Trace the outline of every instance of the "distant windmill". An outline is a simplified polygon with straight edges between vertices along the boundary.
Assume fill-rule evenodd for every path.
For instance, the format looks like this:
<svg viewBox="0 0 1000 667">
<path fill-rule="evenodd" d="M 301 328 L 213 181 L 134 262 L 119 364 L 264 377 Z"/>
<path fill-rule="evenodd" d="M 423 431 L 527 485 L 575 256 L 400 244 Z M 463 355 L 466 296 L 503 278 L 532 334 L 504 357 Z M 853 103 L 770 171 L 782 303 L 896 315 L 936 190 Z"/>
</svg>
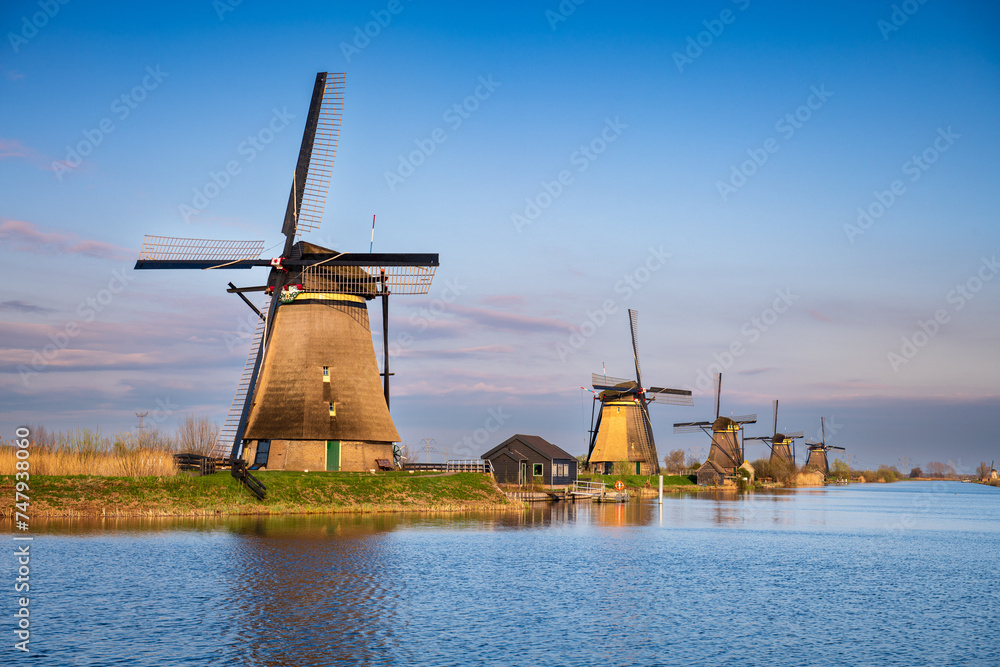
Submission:
<svg viewBox="0 0 1000 667">
<path fill-rule="evenodd" d="M 624 461 L 635 463 L 635 474 L 658 474 L 660 470 L 647 404 L 658 402 L 675 405 L 693 405 L 692 392 L 688 390 L 655 387 L 643 388 L 637 345 L 637 329 L 638 311 L 629 310 L 631 336 L 636 376 L 635 380 L 609 377 L 603 374 L 592 374 L 593 387 L 600 392 L 594 399 L 602 404 L 592 431 L 588 455 L 588 463 L 607 475 L 615 462 Z"/>
<path fill-rule="evenodd" d="M 776 398 L 773 402 L 773 432 L 771 436 L 744 437 L 744 445 L 749 441 L 760 441 L 768 445 L 771 451 L 769 461 L 774 462 L 779 460 L 795 464 L 795 457 L 794 440 L 805 437 L 802 431 L 783 433 L 778 433 L 778 406 L 779 402 Z"/>
<path fill-rule="evenodd" d="M 804 440 L 809 452 L 805 466 L 813 468 L 822 471 L 825 476 L 829 476 L 829 464 L 827 452 L 832 450 L 847 451 L 842 447 L 830 446 L 825 443 L 825 418 L 821 417 L 821 441 L 817 442 L 808 439 Z"/>
<path fill-rule="evenodd" d="M 740 435 L 742 425 L 756 422 L 756 414 L 727 417 L 720 416 L 721 391 L 722 374 L 718 372 L 715 376 L 715 421 L 674 423 L 674 433 L 687 433 L 701 431 L 711 436 L 712 440 L 708 458 L 698 471 L 699 484 L 710 482 L 716 484 L 722 482 L 724 478 L 735 474 L 736 470 L 746 461 Z"/>
<path fill-rule="evenodd" d="M 344 74 L 317 73 L 281 230 L 284 246 L 278 258 L 260 258 L 265 242 L 183 239 L 147 236 L 135 269 L 233 269 L 270 268 L 264 285 L 230 288 L 252 307 L 260 320 L 230 412 L 213 449 L 213 456 L 230 458 L 235 475 L 247 458 L 255 467 L 300 470 L 367 470 L 379 459 L 391 459 L 399 435 L 389 413 L 389 386 L 387 312 L 389 294 L 427 294 L 438 263 L 438 254 L 366 253 L 339 252 L 300 240 L 299 235 L 317 229 L 322 218 L 339 136 L 344 98 Z M 379 372 L 369 324 L 367 301 L 382 298 L 383 372 Z M 260 291 L 269 296 L 268 305 L 259 311 L 243 294 Z"/>
</svg>

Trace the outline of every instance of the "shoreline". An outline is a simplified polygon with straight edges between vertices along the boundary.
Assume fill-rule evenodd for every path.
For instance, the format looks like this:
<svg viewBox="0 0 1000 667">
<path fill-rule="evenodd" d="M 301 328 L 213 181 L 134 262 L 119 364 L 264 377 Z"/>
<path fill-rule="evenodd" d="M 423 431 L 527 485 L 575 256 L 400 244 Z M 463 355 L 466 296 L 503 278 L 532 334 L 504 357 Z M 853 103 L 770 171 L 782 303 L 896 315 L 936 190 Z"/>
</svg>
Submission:
<svg viewBox="0 0 1000 667">
<path fill-rule="evenodd" d="M 257 475 L 268 487 L 268 497 L 260 502 L 226 472 L 201 477 L 182 474 L 166 477 L 38 476 L 31 477 L 30 517 L 41 519 L 198 518 L 397 514 L 482 512 L 493 513 L 521 512 L 535 504 L 510 499 L 490 477 L 475 473 L 434 474 L 414 475 L 399 471 L 384 473 L 303 473 L 287 471 L 262 471 Z M 735 486 L 708 487 L 687 483 L 664 484 L 664 495 L 740 492 Z M 628 485 L 626 489 L 636 499 L 657 498 L 658 488 Z M 0 493 L 14 497 L 15 476 L 2 475 L 0 479 Z M 0 520 L 13 520 L 14 507 L 0 507 Z M 769 487 L 761 490 L 793 490 L 800 487 Z"/>
<path fill-rule="evenodd" d="M 524 504 L 511 501 L 488 477 L 473 473 L 456 473 L 452 475 L 409 475 L 405 473 L 304 473 L 280 471 L 261 471 L 257 476 L 268 488 L 267 498 L 260 502 L 227 473 L 202 476 L 179 475 L 160 477 L 31 476 L 31 518 L 183 518 L 341 514 L 382 514 L 416 512 L 503 512 L 524 509 Z M 0 476 L 0 492 L 13 498 L 15 485 L 14 476 Z M 1 507 L 0 519 L 13 519 L 14 507 Z"/>
</svg>

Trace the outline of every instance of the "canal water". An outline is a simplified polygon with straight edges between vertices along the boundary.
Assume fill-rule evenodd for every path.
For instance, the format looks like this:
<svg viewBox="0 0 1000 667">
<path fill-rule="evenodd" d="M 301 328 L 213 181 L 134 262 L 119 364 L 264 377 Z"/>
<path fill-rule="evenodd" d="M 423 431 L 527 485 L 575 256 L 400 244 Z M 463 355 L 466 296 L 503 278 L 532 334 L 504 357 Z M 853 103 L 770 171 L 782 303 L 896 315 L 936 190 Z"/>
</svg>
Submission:
<svg viewBox="0 0 1000 667">
<path fill-rule="evenodd" d="M 13 617 L 7 612 L 2 664 L 75 665 L 813 665 L 1000 665 L 1000 489 L 950 482 L 900 482 L 767 493 L 667 496 L 662 507 L 651 501 L 621 505 L 559 503 L 503 515 L 324 516 L 203 520 L 114 520 L 34 523 L 31 567 L 31 655 L 13 651 Z M 8 583 L 16 577 L 13 557 L 1 558 Z M 16 602 L 9 591 L 5 603 L 11 613 Z"/>
</svg>

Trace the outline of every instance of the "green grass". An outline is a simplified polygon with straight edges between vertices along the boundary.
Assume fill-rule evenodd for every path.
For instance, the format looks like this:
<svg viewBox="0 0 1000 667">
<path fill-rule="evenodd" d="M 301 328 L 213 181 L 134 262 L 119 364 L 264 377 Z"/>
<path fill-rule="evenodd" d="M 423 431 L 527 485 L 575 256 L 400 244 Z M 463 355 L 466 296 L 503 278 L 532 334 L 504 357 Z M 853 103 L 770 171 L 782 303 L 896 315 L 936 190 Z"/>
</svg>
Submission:
<svg viewBox="0 0 1000 667">
<path fill-rule="evenodd" d="M 621 480 L 628 488 L 646 488 L 647 481 L 651 489 L 658 489 L 658 476 L 632 475 L 614 475 L 580 474 L 580 480 L 603 481 L 611 487 L 617 481 Z M 696 485 L 697 481 L 695 476 L 681 475 L 664 475 L 663 480 L 664 488 L 675 486 L 685 486 Z"/>
<path fill-rule="evenodd" d="M 200 477 L 183 474 L 167 477 L 32 476 L 30 482 L 31 516 L 152 516 L 230 514 L 267 514 L 408 511 L 442 511 L 505 508 L 513 506 L 486 475 L 469 473 L 442 476 L 388 472 L 384 473 L 260 471 L 253 474 L 268 487 L 267 497 L 260 502 L 226 472 Z M 14 477 L 0 475 L 0 494 L 14 497 Z M 0 516 L 12 514 L 12 507 L 0 509 Z"/>
</svg>

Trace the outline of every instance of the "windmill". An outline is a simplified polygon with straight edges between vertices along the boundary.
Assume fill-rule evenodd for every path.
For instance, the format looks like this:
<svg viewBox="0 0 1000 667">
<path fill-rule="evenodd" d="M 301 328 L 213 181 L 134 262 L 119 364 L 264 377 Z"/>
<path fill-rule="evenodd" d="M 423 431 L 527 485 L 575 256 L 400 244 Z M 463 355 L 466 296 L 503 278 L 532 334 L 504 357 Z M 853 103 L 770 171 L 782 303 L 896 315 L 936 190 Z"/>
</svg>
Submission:
<svg viewBox="0 0 1000 667">
<path fill-rule="evenodd" d="M 760 441 L 768 445 L 770 452 L 769 462 L 781 461 L 788 462 L 795 464 L 794 440 L 805 437 L 802 431 L 783 433 L 779 433 L 777 429 L 778 421 L 778 406 L 779 402 L 776 398 L 773 402 L 773 412 L 774 416 L 772 436 L 766 436 L 744 437 L 744 445 L 749 441 Z"/>
<path fill-rule="evenodd" d="M 847 451 L 842 447 L 830 446 L 825 443 L 825 418 L 821 417 L 821 435 L 822 439 L 818 442 L 807 439 L 805 441 L 809 453 L 805 465 L 812 468 L 822 471 L 825 477 L 829 475 L 829 461 L 827 456 L 827 452 L 832 450 Z"/>
<path fill-rule="evenodd" d="M 741 427 L 745 424 L 756 423 L 756 414 L 727 417 L 720 416 L 721 391 L 722 374 L 718 372 L 715 376 L 715 421 L 674 423 L 674 433 L 687 433 L 701 431 L 711 436 L 711 446 L 707 460 L 698 470 L 699 484 L 711 482 L 715 485 L 723 482 L 725 478 L 734 475 L 736 470 L 744 465 L 745 459 L 740 436 Z"/>
<path fill-rule="evenodd" d="M 608 377 L 604 374 L 592 374 L 593 389 L 600 391 L 594 398 L 595 403 L 600 400 L 601 408 L 591 432 L 587 465 L 595 466 L 605 474 L 609 473 L 615 462 L 626 461 L 635 464 L 635 474 L 658 474 L 660 469 L 647 405 L 656 401 L 674 405 L 693 405 L 692 392 L 688 390 L 653 387 L 645 388 L 642 382 L 638 352 L 637 331 L 638 312 L 630 309 L 629 314 L 632 345 L 636 376 L 635 380 Z"/>
<path fill-rule="evenodd" d="M 211 454 L 231 459 L 234 476 L 251 459 L 253 467 L 306 470 L 370 469 L 377 459 L 393 459 L 393 443 L 401 440 L 389 413 L 389 383 L 387 314 L 389 294 L 427 294 L 438 263 L 438 254 L 362 253 L 337 252 L 296 238 L 320 225 L 339 135 L 344 97 L 344 74 L 317 73 L 281 231 L 284 237 L 282 254 L 274 258 L 260 258 L 266 242 L 167 238 L 147 235 L 135 269 L 244 269 L 269 267 L 266 283 L 258 286 L 237 287 L 231 282 L 229 292 L 238 294 L 255 312 L 259 321 L 229 415 Z M 369 324 L 367 302 L 379 296 L 382 304 L 383 369 L 380 374 Z M 260 311 L 243 294 L 263 291 L 268 301 Z"/>
</svg>

